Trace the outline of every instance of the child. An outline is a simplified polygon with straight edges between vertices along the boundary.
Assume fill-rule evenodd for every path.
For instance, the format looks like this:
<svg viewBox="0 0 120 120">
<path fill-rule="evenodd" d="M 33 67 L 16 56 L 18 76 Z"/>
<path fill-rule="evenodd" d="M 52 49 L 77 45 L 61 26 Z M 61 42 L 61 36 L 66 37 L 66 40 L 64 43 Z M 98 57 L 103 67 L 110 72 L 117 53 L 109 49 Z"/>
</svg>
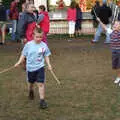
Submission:
<svg viewBox="0 0 120 120">
<path fill-rule="evenodd" d="M 109 34 L 110 34 L 111 42 L 110 41 L 112 52 L 112 63 L 113 69 L 117 71 L 118 75 L 115 81 L 113 82 L 116 84 L 118 84 L 118 82 L 120 86 L 120 23 L 119 21 L 117 21 L 115 22 L 112 29 L 108 28 L 107 27 L 107 26 L 102 23 L 98 17 L 97 19 L 100 23 L 103 29 Z"/>
<path fill-rule="evenodd" d="M 47 35 L 49 31 L 50 26 L 50 22 L 48 12 L 44 10 L 46 10 L 46 9 L 44 5 L 40 5 L 42 6 L 39 6 L 39 13 L 38 24 L 44 33 L 43 39 L 43 43 L 44 41 L 47 45 L 48 44 L 47 39 Z"/>
<path fill-rule="evenodd" d="M 76 3 L 73 1 L 72 0 L 70 7 L 71 8 L 68 8 L 67 14 L 67 18 L 69 26 L 69 34 L 70 38 L 74 37 L 75 29 L 76 15 Z"/>
<path fill-rule="evenodd" d="M 26 63 L 27 72 L 29 87 L 29 97 L 32 101 L 34 98 L 34 83 L 36 82 L 38 86 L 39 90 L 40 100 L 40 107 L 43 109 L 47 108 L 47 104 L 45 100 L 45 71 L 44 67 L 45 65 L 44 61 L 46 61 L 49 70 L 53 70 L 52 69 L 50 62 L 49 57 L 51 54 L 49 49 L 45 43 L 43 42 L 42 41 L 43 33 L 40 28 L 35 28 L 34 33 L 34 40 L 27 43 L 24 48 L 22 52 L 22 54 L 19 60 L 15 65 L 15 67 L 17 67 L 24 62 L 25 58 L 27 65 Z"/>
</svg>

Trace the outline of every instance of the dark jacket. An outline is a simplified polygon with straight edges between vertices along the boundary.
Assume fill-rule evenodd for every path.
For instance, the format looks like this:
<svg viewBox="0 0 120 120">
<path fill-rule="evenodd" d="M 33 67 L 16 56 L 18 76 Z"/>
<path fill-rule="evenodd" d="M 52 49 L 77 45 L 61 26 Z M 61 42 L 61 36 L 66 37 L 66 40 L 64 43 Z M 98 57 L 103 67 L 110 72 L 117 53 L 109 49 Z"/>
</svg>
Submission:
<svg viewBox="0 0 120 120">
<path fill-rule="evenodd" d="M 97 14 L 97 17 L 100 9 L 100 6 L 95 5 L 92 9 L 91 12 L 92 15 L 94 20 L 96 20 L 96 16 Z M 96 14 L 95 16 L 95 12 Z"/>
<path fill-rule="evenodd" d="M 36 26 L 36 21 L 35 16 L 31 13 L 24 12 L 20 17 L 20 18 L 18 22 L 17 31 L 19 39 L 20 38 L 25 38 L 29 41 L 31 41 L 33 38 L 33 33 L 34 29 Z"/>
<path fill-rule="evenodd" d="M 112 11 L 110 7 L 107 7 L 107 5 L 103 5 L 102 8 L 101 6 L 98 14 L 98 16 L 103 23 L 105 24 L 109 24 L 109 20 L 112 15 Z"/>
<path fill-rule="evenodd" d="M 6 7 L 5 9 L 4 5 L 0 5 L 0 21 L 6 21 L 7 17 L 6 12 Z"/>
<path fill-rule="evenodd" d="M 76 8 L 76 20 L 82 20 L 82 13 L 81 8 Z"/>
</svg>

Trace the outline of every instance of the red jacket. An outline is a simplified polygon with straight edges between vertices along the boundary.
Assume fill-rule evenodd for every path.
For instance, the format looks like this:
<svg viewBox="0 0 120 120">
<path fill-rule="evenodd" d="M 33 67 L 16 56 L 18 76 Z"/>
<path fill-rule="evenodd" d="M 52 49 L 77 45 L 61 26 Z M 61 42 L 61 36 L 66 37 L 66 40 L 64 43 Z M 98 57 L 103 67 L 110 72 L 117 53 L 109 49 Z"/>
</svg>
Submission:
<svg viewBox="0 0 120 120">
<path fill-rule="evenodd" d="M 69 8 L 67 12 L 67 20 L 70 21 L 76 21 L 76 8 L 72 9 L 73 8 Z"/>
<path fill-rule="evenodd" d="M 19 16 L 18 8 L 17 7 L 18 3 L 17 3 L 13 1 L 11 4 L 10 9 L 10 15 L 9 16 L 11 20 L 17 20 Z"/>
<path fill-rule="evenodd" d="M 43 32 L 48 33 L 50 28 L 50 21 L 49 17 L 48 12 L 42 12 L 39 14 L 43 14 L 44 16 L 43 20 L 39 23 L 41 24 L 39 24 Z"/>
</svg>

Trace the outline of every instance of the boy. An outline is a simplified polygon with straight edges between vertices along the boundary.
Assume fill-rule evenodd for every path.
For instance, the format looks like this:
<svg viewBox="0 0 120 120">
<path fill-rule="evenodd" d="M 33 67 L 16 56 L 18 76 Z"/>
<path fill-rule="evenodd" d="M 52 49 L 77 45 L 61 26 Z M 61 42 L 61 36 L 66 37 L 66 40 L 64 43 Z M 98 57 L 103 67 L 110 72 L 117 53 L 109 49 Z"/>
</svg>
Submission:
<svg viewBox="0 0 120 120">
<path fill-rule="evenodd" d="M 110 34 L 111 42 L 110 41 L 112 53 L 112 65 L 113 69 L 117 71 L 118 75 L 115 81 L 113 82 L 116 84 L 118 84 L 118 82 L 120 87 L 120 22 L 119 21 L 115 21 L 115 22 L 112 29 L 111 28 L 107 28 L 107 26 L 101 22 L 101 21 L 98 17 L 97 19 L 101 25 L 104 30 L 107 31 L 108 34 Z"/>
<path fill-rule="evenodd" d="M 40 107 L 43 109 L 47 108 L 47 103 L 45 101 L 45 72 L 44 65 L 45 67 L 44 61 L 46 61 L 49 70 L 53 70 L 52 69 L 50 62 L 49 57 L 51 54 L 49 49 L 45 43 L 43 42 L 42 41 L 43 33 L 40 28 L 35 28 L 34 33 L 34 40 L 27 43 L 24 48 L 22 52 L 22 54 L 19 60 L 15 65 L 15 67 L 17 67 L 24 62 L 25 58 L 26 60 L 26 65 L 28 78 L 29 88 L 29 97 L 32 101 L 34 98 L 34 92 L 33 87 L 34 89 L 34 83 L 36 82 L 38 86 L 39 90 L 40 100 Z"/>
</svg>

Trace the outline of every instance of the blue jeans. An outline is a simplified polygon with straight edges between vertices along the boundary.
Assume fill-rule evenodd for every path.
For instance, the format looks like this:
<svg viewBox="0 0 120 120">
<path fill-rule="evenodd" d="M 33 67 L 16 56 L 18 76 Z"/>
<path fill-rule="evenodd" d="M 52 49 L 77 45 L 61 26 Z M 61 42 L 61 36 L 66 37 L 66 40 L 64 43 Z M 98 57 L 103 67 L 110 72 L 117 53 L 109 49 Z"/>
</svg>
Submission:
<svg viewBox="0 0 120 120">
<path fill-rule="evenodd" d="M 16 38 L 16 30 L 17 24 L 17 20 L 12 20 L 12 37 L 11 35 L 13 42 Z"/>
<path fill-rule="evenodd" d="M 93 42 L 98 42 L 100 38 L 102 32 L 104 32 L 104 31 L 99 23 L 94 39 Z M 110 36 L 106 31 L 106 41 L 104 42 L 109 43 L 110 43 Z M 108 28 L 110 25 L 107 25 Z"/>
</svg>

